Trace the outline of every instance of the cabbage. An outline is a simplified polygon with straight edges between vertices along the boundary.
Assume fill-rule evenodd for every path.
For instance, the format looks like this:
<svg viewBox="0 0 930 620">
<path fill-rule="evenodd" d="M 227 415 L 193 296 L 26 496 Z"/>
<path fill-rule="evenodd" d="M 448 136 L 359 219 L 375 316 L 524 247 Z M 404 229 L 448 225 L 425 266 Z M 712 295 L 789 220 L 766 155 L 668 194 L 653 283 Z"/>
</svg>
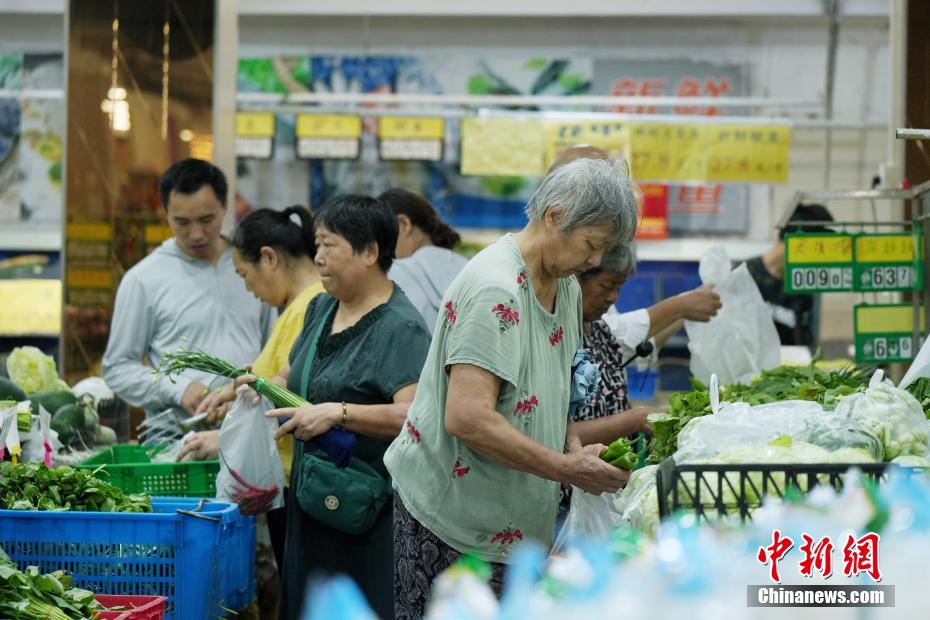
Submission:
<svg viewBox="0 0 930 620">
<path fill-rule="evenodd" d="M 863 450 L 869 457 L 868 462 L 879 462 L 883 460 L 884 454 L 884 447 L 880 438 L 860 421 L 831 413 L 827 413 L 809 418 L 805 429 L 799 434 L 798 439 L 835 452 L 846 448 Z M 857 460 L 849 462 L 861 462 Z"/>
<path fill-rule="evenodd" d="M 918 401 L 909 392 L 897 388 L 888 380 L 883 381 L 881 371 L 877 371 L 871 380 L 869 388 L 864 392 L 851 395 L 841 401 L 835 413 L 858 421 L 880 439 L 884 447 L 884 459 L 892 460 L 901 455 L 924 456 L 928 451 L 928 429 L 923 409 Z"/>
<path fill-rule="evenodd" d="M 11 380 L 22 388 L 27 395 L 40 391 L 57 389 L 59 379 L 54 359 L 35 347 L 27 346 L 14 348 L 9 355 L 6 362 L 7 372 Z"/>
<path fill-rule="evenodd" d="M 915 467 L 930 468 L 930 461 L 926 457 L 910 455 L 903 455 L 897 457 L 890 462 L 903 467 Z"/>
</svg>

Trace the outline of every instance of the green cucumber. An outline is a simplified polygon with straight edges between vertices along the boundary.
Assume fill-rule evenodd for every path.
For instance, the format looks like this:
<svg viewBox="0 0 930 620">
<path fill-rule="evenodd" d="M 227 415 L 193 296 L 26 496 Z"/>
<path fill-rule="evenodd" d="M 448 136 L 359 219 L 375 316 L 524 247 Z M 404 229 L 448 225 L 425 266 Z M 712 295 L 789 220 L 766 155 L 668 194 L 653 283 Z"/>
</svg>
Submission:
<svg viewBox="0 0 930 620">
<path fill-rule="evenodd" d="M 47 411 L 53 414 L 66 405 L 75 405 L 78 401 L 77 397 L 69 390 L 48 390 L 31 394 L 27 397 L 32 403 L 32 411 L 33 415 L 38 415 L 38 406 L 40 405 Z"/>
<path fill-rule="evenodd" d="M 8 378 L 0 377 L 0 400 L 9 400 L 19 402 L 26 400 L 26 396 L 23 390 L 18 385 Z"/>
<path fill-rule="evenodd" d="M 57 409 L 52 416 L 50 425 L 51 429 L 56 431 L 62 444 L 66 446 L 70 444 L 76 433 L 84 428 L 85 424 L 85 411 L 83 406 L 76 404 L 70 404 Z"/>
</svg>

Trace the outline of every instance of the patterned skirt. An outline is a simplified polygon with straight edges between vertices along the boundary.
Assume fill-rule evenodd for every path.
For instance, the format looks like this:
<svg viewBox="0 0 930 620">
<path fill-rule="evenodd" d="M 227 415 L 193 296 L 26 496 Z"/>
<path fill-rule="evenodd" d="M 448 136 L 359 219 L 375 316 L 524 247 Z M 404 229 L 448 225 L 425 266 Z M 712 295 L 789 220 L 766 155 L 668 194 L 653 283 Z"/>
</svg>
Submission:
<svg viewBox="0 0 930 620">
<path fill-rule="evenodd" d="M 418 620 L 424 616 L 433 580 L 460 557 L 461 553 L 445 543 L 420 523 L 410 514 L 396 493 L 393 500 L 394 552 L 394 616 L 396 620 Z M 493 575 L 489 586 L 499 598 L 502 590 L 505 565 L 500 563 L 492 563 Z"/>
</svg>

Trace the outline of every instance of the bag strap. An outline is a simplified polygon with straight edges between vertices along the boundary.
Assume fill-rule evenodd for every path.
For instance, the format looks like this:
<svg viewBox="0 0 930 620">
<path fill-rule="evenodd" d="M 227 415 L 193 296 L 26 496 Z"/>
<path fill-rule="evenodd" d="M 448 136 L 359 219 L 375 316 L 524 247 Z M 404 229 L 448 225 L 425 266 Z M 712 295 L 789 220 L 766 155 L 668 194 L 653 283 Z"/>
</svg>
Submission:
<svg viewBox="0 0 930 620">
<path fill-rule="evenodd" d="M 336 308 L 334 303 L 325 311 L 324 311 L 311 342 L 302 372 L 300 384 L 301 396 L 306 398 L 310 374 L 314 363 L 318 342 L 321 336 L 323 329 L 328 321 L 329 315 L 333 308 Z"/>
</svg>

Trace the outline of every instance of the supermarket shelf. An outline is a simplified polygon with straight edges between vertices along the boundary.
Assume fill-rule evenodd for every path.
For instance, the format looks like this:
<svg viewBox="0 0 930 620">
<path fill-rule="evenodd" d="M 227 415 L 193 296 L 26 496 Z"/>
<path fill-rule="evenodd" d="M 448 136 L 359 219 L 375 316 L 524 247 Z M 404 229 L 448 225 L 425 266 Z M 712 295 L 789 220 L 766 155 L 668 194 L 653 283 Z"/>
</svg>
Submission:
<svg viewBox="0 0 930 620">
<path fill-rule="evenodd" d="M 0 229 L 0 250 L 8 251 L 12 250 L 33 251 L 60 251 L 62 240 L 62 231 L 60 227 L 46 228 L 34 228 L 22 226 L 4 224 Z"/>
</svg>

